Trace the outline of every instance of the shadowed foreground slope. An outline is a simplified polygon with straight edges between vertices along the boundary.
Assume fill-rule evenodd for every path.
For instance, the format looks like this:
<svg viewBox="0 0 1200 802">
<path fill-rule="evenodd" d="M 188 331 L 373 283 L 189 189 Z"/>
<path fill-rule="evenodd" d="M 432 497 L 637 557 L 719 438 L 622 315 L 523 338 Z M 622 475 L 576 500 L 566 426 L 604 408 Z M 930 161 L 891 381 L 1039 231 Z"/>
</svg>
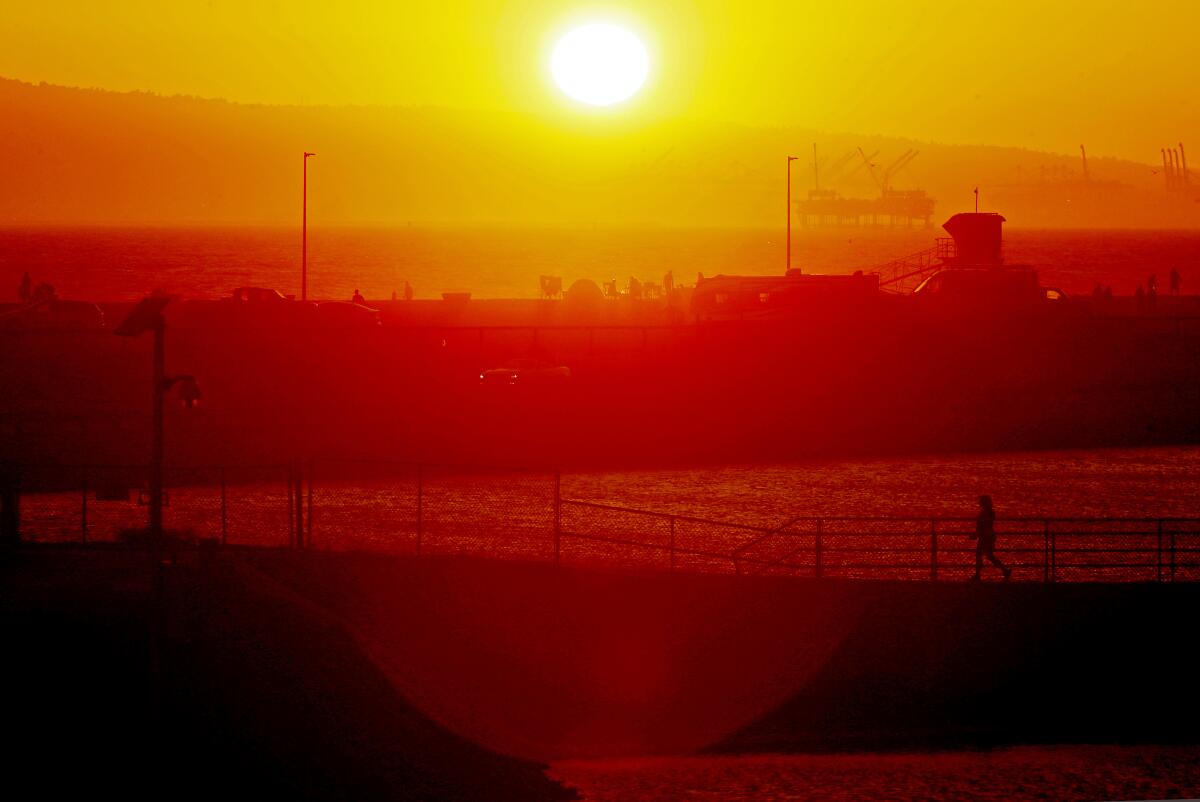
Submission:
<svg viewBox="0 0 1200 802">
<path fill-rule="evenodd" d="M 524 802 L 573 798 L 571 792 L 545 778 L 537 764 L 496 755 L 445 731 L 408 705 L 336 622 L 247 566 L 221 560 L 203 583 L 192 564 L 170 571 L 162 642 L 160 695 L 154 693 L 150 677 L 148 565 L 144 554 L 121 550 L 36 550 L 6 555 L 0 563 L 0 622 L 6 635 L 1 676 L 6 694 L 6 729 L 13 738 L 4 757 L 9 788 L 23 787 L 42 799 L 109 790 L 125 799 L 182 798 L 414 800 L 508 800 Z M 158 697 L 162 716 L 151 714 Z"/>
<path fill-rule="evenodd" d="M 896 582 L 665 573 L 625 573 L 483 560 L 387 557 L 361 554 L 300 555 L 258 552 L 261 568 L 338 615 L 354 629 L 405 696 L 447 727 L 506 753 L 545 758 L 678 754 L 715 746 L 718 751 L 755 752 L 950 748 L 1043 743 L 1196 743 L 1200 702 L 1188 637 L 1200 605 L 1200 585 Z"/>
<path fill-rule="evenodd" d="M 1192 584 L 1075 584 L 1071 585 L 863 583 L 864 615 L 820 671 L 788 700 L 749 725 L 721 740 L 711 751 L 739 753 L 983 747 L 1017 744 L 1093 743 L 1098 744 L 1197 743 L 1200 700 L 1190 642 L 1200 604 L 1200 588 Z"/>
</svg>

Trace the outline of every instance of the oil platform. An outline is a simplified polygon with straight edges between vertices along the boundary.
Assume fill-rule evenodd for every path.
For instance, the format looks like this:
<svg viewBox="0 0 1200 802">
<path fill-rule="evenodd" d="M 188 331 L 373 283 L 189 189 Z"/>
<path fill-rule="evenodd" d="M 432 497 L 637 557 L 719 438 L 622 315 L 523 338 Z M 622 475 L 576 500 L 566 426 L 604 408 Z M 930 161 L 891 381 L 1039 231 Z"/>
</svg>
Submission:
<svg viewBox="0 0 1200 802">
<path fill-rule="evenodd" d="M 836 189 L 821 187 L 819 164 L 814 143 L 813 164 L 814 186 L 807 198 L 795 202 L 794 209 L 800 226 L 812 228 L 881 226 L 910 228 L 916 225 L 931 229 L 935 202 L 923 189 L 897 190 L 892 187 L 892 179 L 919 155 L 919 151 L 911 149 L 902 154 L 884 169 L 873 161 L 878 155 L 878 151 L 868 155 L 860 148 L 848 152 L 835 161 L 826 177 L 827 184 L 847 180 L 865 168 L 880 191 L 879 196 L 872 198 L 843 197 Z"/>
</svg>

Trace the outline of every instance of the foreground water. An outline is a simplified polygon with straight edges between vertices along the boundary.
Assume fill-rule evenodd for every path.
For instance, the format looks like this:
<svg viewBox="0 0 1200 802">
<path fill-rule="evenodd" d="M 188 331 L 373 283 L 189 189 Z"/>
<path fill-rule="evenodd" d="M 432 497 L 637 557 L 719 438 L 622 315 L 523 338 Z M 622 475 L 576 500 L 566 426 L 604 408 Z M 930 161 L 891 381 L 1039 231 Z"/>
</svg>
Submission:
<svg viewBox="0 0 1200 802">
<path fill-rule="evenodd" d="M 656 283 L 671 269 L 678 283 L 692 283 L 697 273 L 772 274 L 783 271 L 782 231 L 754 229 L 514 228 L 417 227 L 338 229 L 314 228 L 309 230 L 309 290 L 314 298 L 347 298 L 358 288 L 370 299 L 384 299 L 410 282 L 418 298 L 438 298 L 443 291 L 472 291 L 475 297 L 537 297 L 539 274 L 562 275 L 566 286 L 575 279 L 616 280 L 622 287 L 631 275 Z M 266 286 L 299 295 L 300 232 L 281 228 L 152 228 L 0 228 L 0 301 L 14 299 L 22 273 L 54 285 L 62 297 L 98 300 L 132 300 L 159 288 L 190 298 L 217 298 L 242 285 Z M 1037 267 L 1045 283 L 1072 293 L 1088 293 L 1097 281 L 1112 285 L 1116 294 L 1129 294 L 1153 272 L 1162 284 L 1172 266 L 1182 272 L 1185 293 L 1200 289 L 1200 232 L 1078 231 L 1010 230 L 1005 239 L 1006 260 Z M 865 269 L 931 246 L 942 230 L 847 230 L 793 232 L 793 263 L 806 271 L 843 273 Z"/>
<path fill-rule="evenodd" d="M 1067 747 L 1024 747 L 986 752 L 906 754 L 710 756 L 555 763 L 551 775 L 581 791 L 585 802 L 664 802 L 689 799 L 698 802 L 750 802 L 884 800 L 892 802 L 958 800 L 992 800 L 1012 802 L 1023 800 L 1099 800 L 1176 799 L 1200 796 L 1200 749 L 1189 747 L 1136 746 L 1075 746 Z"/>
</svg>

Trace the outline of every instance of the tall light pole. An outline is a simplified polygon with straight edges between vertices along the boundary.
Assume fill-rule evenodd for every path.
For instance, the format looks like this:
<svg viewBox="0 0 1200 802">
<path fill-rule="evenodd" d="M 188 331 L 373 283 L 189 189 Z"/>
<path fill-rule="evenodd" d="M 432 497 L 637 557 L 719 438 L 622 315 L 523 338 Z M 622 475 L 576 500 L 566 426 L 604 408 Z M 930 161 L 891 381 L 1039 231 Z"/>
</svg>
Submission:
<svg viewBox="0 0 1200 802">
<path fill-rule="evenodd" d="M 302 284 L 301 301 L 307 300 L 307 159 L 317 154 L 309 152 L 303 152 L 303 159 L 302 217 Z"/>
<path fill-rule="evenodd" d="M 791 163 L 799 157 L 787 156 L 787 228 L 785 269 L 790 272 L 791 266 L 791 224 L 792 220 L 790 196 L 791 192 Z"/>
<path fill-rule="evenodd" d="M 117 336 L 136 337 L 149 331 L 153 336 L 152 369 L 152 425 L 148 507 L 149 511 L 148 533 L 152 548 L 157 551 L 162 546 L 163 532 L 164 457 L 164 396 L 176 385 L 180 386 L 180 394 L 186 406 L 191 407 L 200 399 L 200 391 L 192 375 L 167 376 L 165 372 L 165 338 L 166 324 L 163 311 L 169 301 L 165 295 L 152 295 L 137 304 L 127 317 L 114 331 Z"/>
</svg>

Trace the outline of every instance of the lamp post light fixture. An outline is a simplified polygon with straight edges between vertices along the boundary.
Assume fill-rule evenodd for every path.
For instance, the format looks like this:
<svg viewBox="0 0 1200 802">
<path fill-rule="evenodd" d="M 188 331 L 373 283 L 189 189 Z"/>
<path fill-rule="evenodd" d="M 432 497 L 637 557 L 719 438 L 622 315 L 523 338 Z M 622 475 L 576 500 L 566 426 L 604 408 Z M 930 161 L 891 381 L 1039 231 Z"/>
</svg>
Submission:
<svg viewBox="0 0 1200 802">
<path fill-rule="evenodd" d="M 302 276 L 301 301 L 307 301 L 307 159 L 317 154 L 305 151 L 303 155 L 302 204 Z"/>
<path fill-rule="evenodd" d="M 791 170 L 792 162 L 799 158 L 794 156 L 787 156 L 787 222 L 785 271 L 790 272 L 791 268 L 791 233 L 792 213 L 790 197 L 791 193 Z"/>
</svg>

